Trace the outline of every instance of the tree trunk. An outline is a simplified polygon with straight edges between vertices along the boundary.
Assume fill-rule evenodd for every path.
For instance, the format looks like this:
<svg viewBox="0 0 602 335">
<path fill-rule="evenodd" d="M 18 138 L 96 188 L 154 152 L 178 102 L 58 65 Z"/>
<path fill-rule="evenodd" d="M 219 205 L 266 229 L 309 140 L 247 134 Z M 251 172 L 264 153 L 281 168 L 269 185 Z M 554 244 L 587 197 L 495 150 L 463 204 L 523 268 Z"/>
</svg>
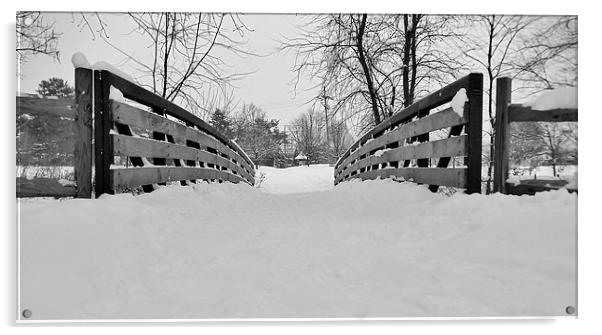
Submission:
<svg viewBox="0 0 602 335">
<path fill-rule="evenodd" d="M 411 54 L 412 71 L 410 84 L 409 103 L 410 106 L 413 103 L 415 95 L 416 80 L 417 72 L 417 61 L 416 56 L 417 52 L 416 37 L 416 32 L 418 23 L 422 15 L 414 14 L 412 16 L 412 26 L 409 32 L 409 36 L 411 40 L 410 46 Z"/>
<path fill-rule="evenodd" d="M 372 110 L 376 126 L 381 122 L 380 114 L 379 113 L 377 100 L 376 93 L 369 69 L 366 60 L 363 47 L 363 37 L 365 29 L 367 14 L 363 14 L 361 19 L 359 28 L 357 34 L 356 44 L 358 51 L 358 59 L 362 67 L 366 80 L 368 90 L 371 102 Z"/>
<path fill-rule="evenodd" d="M 411 48 L 411 42 L 409 37 L 408 20 L 408 15 L 404 13 L 404 30 L 405 34 L 404 49 L 404 53 L 402 61 L 402 79 L 403 93 L 404 107 L 408 107 L 411 103 L 410 91 L 409 68 Z"/>
<path fill-rule="evenodd" d="M 492 65 L 493 51 L 493 44 L 495 25 L 494 26 L 495 18 L 494 14 L 489 22 L 490 28 L 489 32 L 488 59 L 488 75 L 489 81 L 488 104 L 488 111 L 490 122 L 491 128 L 490 135 L 489 156 L 489 160 L 487 176 L 486 189 L 486 194 L 491 194 L 491 184 L 494 152 L 495 126 L 495 121 L 493 115 L 493 100 L 492 95 L 493 83 L 495 79 L 493 75 Z"/>
</svg>

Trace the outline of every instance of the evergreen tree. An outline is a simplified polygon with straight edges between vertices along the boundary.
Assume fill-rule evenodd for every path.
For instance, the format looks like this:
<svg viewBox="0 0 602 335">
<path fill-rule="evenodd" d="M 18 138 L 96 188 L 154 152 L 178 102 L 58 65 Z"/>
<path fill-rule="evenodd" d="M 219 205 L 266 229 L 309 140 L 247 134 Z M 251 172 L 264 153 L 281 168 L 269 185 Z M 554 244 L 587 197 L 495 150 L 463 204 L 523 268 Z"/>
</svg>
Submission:
<svg viewBox="0 0 602 335">
<path fill-rule="evenodd" d="M 53 77 L 48 80 L 43 80 L 39 83 L 38 87 L 37 92 L 44 97 L 52 96 L 61 98 L 68 97 L 72 97 L 74 94 L 74 90 L 67 82 L 60 78 Z"/>
<path fill-rule="evenodd" d="M 230 139 L 233 137 L 233 133 L 232 124 L 230 119 L 227 114 L 218 108 L 211 114 L 210 121 L 210 125 Z"/>
</svg>

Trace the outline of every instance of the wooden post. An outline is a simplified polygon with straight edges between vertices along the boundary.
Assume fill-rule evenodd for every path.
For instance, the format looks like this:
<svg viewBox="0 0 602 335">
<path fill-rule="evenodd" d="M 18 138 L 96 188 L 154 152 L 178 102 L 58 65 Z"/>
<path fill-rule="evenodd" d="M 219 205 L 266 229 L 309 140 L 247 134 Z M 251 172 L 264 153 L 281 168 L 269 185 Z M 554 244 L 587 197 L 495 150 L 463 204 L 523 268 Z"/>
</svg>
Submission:
<svg viewBox="0 0 602 335">
<path fill-rule="evenodd" d="M 75 126 L 74 165 L 74 173 L 77 186 L 75 198 L 91 198 L 92 190 L 92 70 L 83 68 L 75 68 L 75 97 L 76 105 Z"/>
<path fill-rule="evenodd" d="M 464 110 L 465 116 L 468 112 L 468 123 L 466 126 L 466 131 L 468 138 L 468 152 L 466 160 L 467 170 L 467 186 L 466 193 L 481 193 L 482 134 L 482 121 L 483 117 L 482 113 L 483 103 L 483 75 L 480 73 L 470 73 L 467 90 L 468 104 Z"/>
<path fill-rule="evenodd" d="M 110 167 L 113 162 L 113 156 L 112 143 L 110 135 L 110 131 L 112 127 L 112 122 L 110 114 L 109 96 L 110 92 L 110 82 L 102 79 L 105 71 L 98 71 L 94 70 L 94 124 L 95 128 L 94 132 L 95 136 L 94 152 L 95 156 L 95 196 L 98 197 L 102 194 L 107 193 L 113 193 L 110 183 Z"/>
<path fill-rule="evenodd" d="M 493 192 L 497 192 L 506 193 L 506 181 L 508 177 L 509 159 L 509 147 L 510 141 L 508 112 L 508 108 L 511 102 L 511 79 L 507 77 L 503 77 L 496 80 L 496 116 L 495 123 L 494 154 L 494 177 Z"/>
</svg>

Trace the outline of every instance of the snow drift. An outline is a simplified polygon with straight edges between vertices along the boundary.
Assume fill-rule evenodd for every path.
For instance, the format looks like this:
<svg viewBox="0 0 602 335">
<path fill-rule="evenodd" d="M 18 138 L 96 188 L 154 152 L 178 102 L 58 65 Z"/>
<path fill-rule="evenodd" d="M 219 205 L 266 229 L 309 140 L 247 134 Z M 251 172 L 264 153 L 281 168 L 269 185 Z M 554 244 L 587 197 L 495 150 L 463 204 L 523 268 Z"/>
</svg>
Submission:
<svg viewBox="0 0 602 335">
<path fill-rule="evenodd" d="M 105 195 L 96 200 L 24 200 L 20 204 L 20 309 L 31 309 L 33 319 L 204 318 L 343 317 L 363 318 L 378 317 L 542 316 L 563 315 L 567 306 L 576 304 L 576 195 L 563 191 L 545 192 L 535 196 L 475 195 L 457 194 L 451 197 L 431 193 L 423 186 L 386 180 L 346 182 L 323 192 L 288 194 L 273 194 L 242 184 L 199 184 L 189 187 L 169 186 L 145 195 Z M 284 178 L 285 171 L 271 171 L 271 177 Z"/>
</svg>

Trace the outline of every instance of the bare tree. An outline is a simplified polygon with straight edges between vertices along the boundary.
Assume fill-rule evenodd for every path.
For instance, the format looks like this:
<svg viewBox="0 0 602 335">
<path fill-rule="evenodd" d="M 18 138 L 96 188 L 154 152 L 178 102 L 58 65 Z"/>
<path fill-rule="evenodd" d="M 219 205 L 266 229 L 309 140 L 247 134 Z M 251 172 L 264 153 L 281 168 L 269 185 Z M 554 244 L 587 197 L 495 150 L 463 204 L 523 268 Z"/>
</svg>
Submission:
<svg viewBox="0 0 602 335">
<path fill-rule="evenodd" d="M 338 120 L 329 120 L 329 137 L 331 145 L 328 147 L 330 155 L 329 159 L 334 161 L 343 154 L 352 143 L 352 139 L 345 121 Z"/>
<path fill-rule="evenodd" d="M 282 50 L 293 50 L 297 53 L 296 63 L 293 69 L 299 73 L 304 72 L 323 78 L 324 88 L 335 87 L 339 89 L 335 93 L 346 94 L 338 100 L 339 105 L 348 102 L 352 102 L 359 97 L 368 105 L 366 111 L 370 111 L 375 123 L 379 124 L 382 118 L 378 107 L 376 87 L 373 78 L 373 70 L 369 62 L 365 47 L 365 38 L 371 29 L 367 14 L 331 14 L 311 16 L 307 25 L 299 28 L 299 36 L 288 39 L 282 43 Z"/>
<path fill-rule="evenodd" d="M 293 69 L 299 73 L 304 72 L 322 79 L 322 87 L 327 93 L 322 92 L 315 98 L 320 101 L 325 94 L 333 99 L 332 113 L 328 114 L 329 119 L 340 112 L 345 112 L 344 120 L 353 120 L 359 133 L 377 124 L 400 109 L 411 104 L 416 96 L 420 96 L 435 84 L 444 83 L 462 69 L 452 53 L 444 51 L 442 47 L 447 37 L 455 35 L 447 27 L 448 18 L 442 16 L 412 15 L 400 15 L 332 14 L 309 17 L 307 24 L 300 28 L 300 36 L 285 40 L 282 45 L 282 50 L 295 50 L 297 57 Z"/>
<path fill-rule="evenodd" d="M 325 129 L 325 121 L 323 116 L 319 113 L 311 109 L 302 114 L 292 122 L 292 128 L 291 135 L 296 147 L 296 151 L 305 154 L 309 161 L 316 162 L 323 158 L 326 150 L 325 139 L 324 135 Z"/>
<path fill-rule="evenodd" d="M 41 13 L 33 11 L 21 11 L 16 13 L 16 27 L 17 41 L 16 50 L 18 62 L 21 63 L 26 62 L 30 56 L 41 54 L 50 56 L 57 60 L 59 57 L 59 52 L 57 47 L 60 34 L 55 32 L 54 27 L 54 23 L 45 21 Z"/>
<path fill-rule="evenodd" d="M 489 149 L 486 188 L 487 195 L 491 192 L 491 179 L 493 166 L 495 117 L 494 113 L 493 86 L 496 79 L 502 76 L 512 74 L 512 62 L 517 53 L 520 35 L 532 24 L 537 21 L 538 17 L 492 15 L 468 16 L 465 26 L 468 30 L 466 38 L 462 41 L 464 45 L 464 55 L 476 66 L 483 68 L 486 72 L 487 113 L 490 127 L 483 131 L 489 134 Z"/>
<path fill-rule="evenodd" d="M 507 76 L 517 80 L 521 91 L 528 91 L 531 95 L 542 89 L 548 89 L 561 84 L 575 84 L 577 71 L 576 54 L 577 42 L 576 17 L 560 17 L 486 15 L 482 16 L 468 16 L 462 24 L 467 29 L 466 37 L 462 39 L 464 54 L 473 66 L 482 68 L 487 74 L 486 79 L 487 109 L 489 126 L 483 130 L 489 135 L 488 166 L 487 173 L 486 192 L 491 193 L 491 178 L 493 165 L 495 117 L 493 88 L 495 80 L 500 77 Z"/>
<path fill-rule="evenodd" d="M 232 109 L 233 99 L 231 83 L 245 74 L 232 72 L 229 66 L 218 53 L 229 53 L 241 56 L 246 56 L 252 53 L 242 48 L 245 43 L 244 34 L 250 30 L 237 14 L 191 13 L 164 12 L 160 13 L 128 13 L 127 17 L 133 24 L 133 29 L 130 33 L 147 40 L 149 53 L 138 57 L 113 41 L 105 28 L 106 24 L 99 13 L 81 13 L 81 18 L 77 25 L 83 28 L 87 27 L 94 38 L 99 37 L 125 57 L 126 61 L 133 63 L 139 74 L 136 79 L 141 85 L 168 100 L 181 103 L 199 115 L 208 116 L 215 108 Z"/>
<path fill-rule="evenodd" d="M 516 60 L 510 64 L 516 78 L 518 78 L 535 92 L 541 89 L 550 89 L 561 86 L 577 86 L 577 50 L 578 46 L 577 25 L 577 16 L 552 16 L 543 18 L 538 21 L 529 37 L 522 40 L 518 51 L 520 55 Z"/>
<path fill-rule="evenodd" d="M 570 163 L 577 164 L 577 130 L 575 124 L 550 123 L 542 122 L 527 122 L 525 123 L 517 123 L 513 125 L 511 144 L 511 158 L 516 161 L 519 161 L 527 159 L 551 165 L 554 177 L 558 175 L 557 170 L 558 165 Z"/>
</svg>

